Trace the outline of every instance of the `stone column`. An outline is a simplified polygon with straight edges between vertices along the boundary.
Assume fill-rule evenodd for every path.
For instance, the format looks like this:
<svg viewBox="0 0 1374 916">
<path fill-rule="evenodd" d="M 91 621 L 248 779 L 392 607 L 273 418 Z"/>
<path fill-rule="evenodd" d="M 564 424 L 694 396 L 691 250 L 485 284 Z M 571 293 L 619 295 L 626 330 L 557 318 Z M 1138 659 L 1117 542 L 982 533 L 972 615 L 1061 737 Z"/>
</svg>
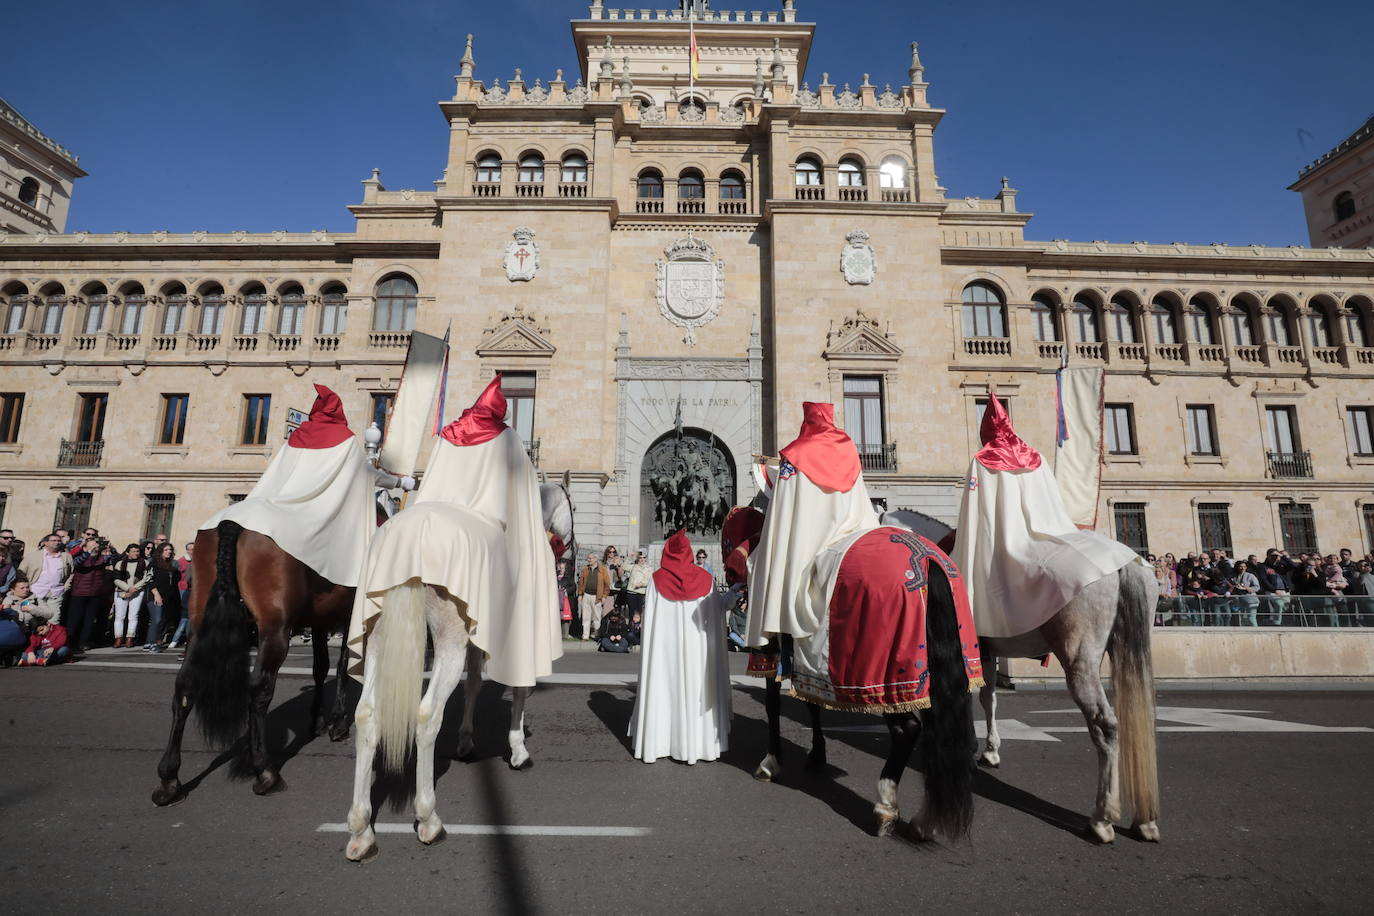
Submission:
<svg viewBox="0 0 1374 916">
<path fill-rule="evenodd" d="M 706 177 L 704 180 L 705 187 L 704 191 L 705 197 L 705 212 L 708 214 L 717 214 L 719 207 L 719 177 Z"/>
<path fill-rule="evenodd" d="M 592 182 L 592 197 L 607 198 L 614 196 L 612 183 L 613 175 L 612 163 L 614 152 L 613 122 L 610 117 L 596 118 L 594 129 L 593 163 L 589 166 L 594 169 L 589 177 Z"/>
<path fill-rule="evenodd" d="M 1151 367 L 1154 353 L 1155 338 L 1153 326 L 1153 316 L 1151 298 L 1146 294 L 1142 293 L 1140 312 L 1141 330 L 1140 339 L 1145 347 L 1145 355 L 1144 359 L 1147 373 Z"/>
<path fill-rule="evenodd" d="M 676 213 L 678 202 L 678 179 L 675 177 L 664 176 L 663 180 L 664 190 L 664 213 Z"/>
<path fill-rule="evenodd" d="M 793 195 L 791 189 L 793 181 L 789 151 L 790 125 L 784 121 L 774 121 L 770 125 L 768 167 L 771 177 L 772 198 L 779 200 L 790 199 Z"/>
<path fill-rule="evenodd" d="M 459 195 L 470 196 L 472 176 L 468 168 L 468 142 L 470 134 L 470 123 L 469 119 L 456 117 L 450 120 L 450 142 L 445 179 L 446 191 L 450 196 Z"/>
<path fill-rule="evenodd" d="M 518 160 L 509 159 L 502 161 L 500 188 L 500 197 L 513 197 L 518 169 Z"/>
<path fill-rule="evenodd" d="M 1308 321 L 1311 309 L 1310 305 L 1297 303 L 1295 311 L 1296 327 L 1300 345 L 1302 349 L 1304 367 L 1310 372 L 1314 362 L 1313 357 L 1311 336 L 1308 326 Z"/>
<path fill-rule="evenodd" d="M 914 198 L 916 202 L 939 202 L 944 199 L 934 171 L 933 127 L 924 123 L 913 126 L 912 137 L 912 160 L 914 176 Z"/>
</svg>

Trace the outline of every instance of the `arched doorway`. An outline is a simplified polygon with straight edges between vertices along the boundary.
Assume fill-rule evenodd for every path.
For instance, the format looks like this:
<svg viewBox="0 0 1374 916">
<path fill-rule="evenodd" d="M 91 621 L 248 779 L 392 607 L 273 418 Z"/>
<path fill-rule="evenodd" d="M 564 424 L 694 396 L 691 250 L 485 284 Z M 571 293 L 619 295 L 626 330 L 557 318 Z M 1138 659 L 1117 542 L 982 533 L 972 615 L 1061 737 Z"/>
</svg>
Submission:
<svg viewBox="0 0 1374 916">
<path fill-rule="evenodd" d="M 735 503 L 736 492 L 735 463 L 727 448 L 717 437 L 702 429 L 683 427 L 680 432 L 671 431 L 658 438 L 647 450 L 641 465 L 640 541 L 644 543 L 660 542 L 680 528 L 686 528 L 691 536 L 713 537 L 718 535 L 726 513 Z"/>
</svg>

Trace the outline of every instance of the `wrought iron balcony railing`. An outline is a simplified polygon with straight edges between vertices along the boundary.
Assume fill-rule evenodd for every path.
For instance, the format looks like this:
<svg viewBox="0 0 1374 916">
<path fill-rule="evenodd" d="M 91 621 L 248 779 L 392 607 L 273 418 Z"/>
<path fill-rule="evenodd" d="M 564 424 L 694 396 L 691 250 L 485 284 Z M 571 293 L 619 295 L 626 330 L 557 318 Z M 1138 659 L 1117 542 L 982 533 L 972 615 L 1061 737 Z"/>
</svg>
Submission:
<svg viewBox="0 0 1374 916">
<path fill-rule="evenodd" d="M 1274 478 L 1310 478 L 1314 477 L 1310 451 L 1305 450 L 1291 453 L 1270 451 L 1266 453 L 1270 476 Z"/>
<path fill-rule="evenodd" d="M 895 441 L 885 443 L 870 443 L 858 444 L 862 470 L 866 472 L 895 472 L 897 468 L 896 445 Z"/>
<path fill-rule="evenodd" d="M 99 467 L 105 443 L 103 439 L 88 441 L 73 441 L 62 438 L 58 458 L 58 467 L 62 468 L 71 467 Z"/>
<path fill-rule="evenodd" d="M 541 439 L 534 439 L 526 442 L 526 452 L 532 464 L 535 468 L 539 468 L 540 454 L 540 449 Z"/>
</svg>

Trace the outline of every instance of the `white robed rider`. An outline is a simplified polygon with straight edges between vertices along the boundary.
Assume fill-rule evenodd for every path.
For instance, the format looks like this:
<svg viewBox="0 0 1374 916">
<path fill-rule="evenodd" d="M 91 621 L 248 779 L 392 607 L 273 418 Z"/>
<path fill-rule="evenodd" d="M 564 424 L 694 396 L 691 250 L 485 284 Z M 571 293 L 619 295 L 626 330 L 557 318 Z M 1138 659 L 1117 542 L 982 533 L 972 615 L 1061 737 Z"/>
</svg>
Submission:
<svg viewBox="0 0 1374 916">
<path fill-rule="evenodd" d="M 862 476 L 858 452 L 850 437 L 834 425 L 834 404 L 804 402 L 803 421 L 798 437 L 780 451 L 780 462 L 759 545 L 751 556 L 748 617 L 746 641 L 751 646 L 765 646 L 770 635 L 783 634 L 802 638 L 816 633 L 827 618 L 829 595 L 824 577 L 816 574 L 816 560 L 823 550 L 848 538 L 880 526 Z"/>
<path fill-rule="evenodd" d="M 390 475 L 370 464 L 360 441 L 348 427 L 339 396 L 325 385 L 314 384 L 317 395 L 308 417 L 278 450 L 249 494 L 203 523 L 200 530 L 213 529 L 225 519 L 273 539 L 277 546 L 334 585 L 357 587 L 376 525 L 374 503 L 376 488 L 415 489 L 415 479 Z"/>
<path fill-rule="evenodd" d="M 1037 450 L 1018 437 L 1001 402 L 991 394 L 980 430 L 981 448 L 970 463 L 952 558 L 964 576 L 978 636 L 1010 639 L 1037 629 L 1092 583 L 1142 559 L 1130 548 L 1097 532 L 1079 529 L 1068 517 L 1057 481 Z"/>
<path fill-rule="evenodd" d="M 664 545 L 660 569 L 653 574 L 644 601 L 642 652 L 637 696 L 628 734 L 634 739 L 634 756 L 648 763 L 665 756 L 689 764 L 717 759 L 727 749 L 731 710 L 730 683 L 725 651 L 724 620 L 732 593 L 716 592 L 711 572 L 693 563 L 692 545 L 684 530 L 676 532 Z"/>
<path fill-rule="evenodd" d="M 468 410 L 441 430 L 421 484 L 407 506 L 378 530 L 355 603 L 348 639 L 350 650 L 361 660 L 370 624 L 380 612 L 386 591 L 413 578 L 448 591 L 449 596 L 461 602 L 470 641 L 487 654 L 487 677 L 512 687 L 534 687 L 535 679 L 552 673 L 552 661 L 562 655 L 553 551 L 544 528 L 538 479 L 519 435 L 505 424 L 507 406 L 498 374 Z M 356 661 L 349 672 L 360 679 L 363 667 Z"/>
</svg>

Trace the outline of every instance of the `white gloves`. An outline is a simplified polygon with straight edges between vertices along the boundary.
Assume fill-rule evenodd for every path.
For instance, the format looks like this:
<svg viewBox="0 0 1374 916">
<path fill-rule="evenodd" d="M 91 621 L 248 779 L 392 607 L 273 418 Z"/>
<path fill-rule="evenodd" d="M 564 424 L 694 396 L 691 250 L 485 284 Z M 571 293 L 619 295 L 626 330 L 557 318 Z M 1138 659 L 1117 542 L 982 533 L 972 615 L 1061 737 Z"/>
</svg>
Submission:
<svg viewBox="0 0 1374 916">
<path fill-rule="evenodd" d="M 402 476 L 400 479 L 400 488 L 406 491 L 412 491 L 416 488 L 417 484 L 416 480 L 410 476 Z"/>
</svg>

